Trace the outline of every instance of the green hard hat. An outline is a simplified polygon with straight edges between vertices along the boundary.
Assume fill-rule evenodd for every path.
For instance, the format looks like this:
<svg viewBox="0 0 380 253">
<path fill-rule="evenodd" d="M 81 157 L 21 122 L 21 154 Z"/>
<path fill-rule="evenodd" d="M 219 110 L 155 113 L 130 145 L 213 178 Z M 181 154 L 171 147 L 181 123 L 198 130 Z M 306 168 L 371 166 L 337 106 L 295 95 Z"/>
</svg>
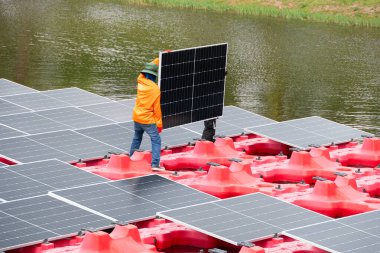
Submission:
<svg viewBox="0 0 380 253">
<path fill-rule="evenodd" d="M 140 72 L 142 73 L 146 73 L 151 74 L 155 76 L 158 76 L 158 67 L 155 63 L 151 62 L 147 63 L 146 62 L 144 69 Z"/>
</svg>

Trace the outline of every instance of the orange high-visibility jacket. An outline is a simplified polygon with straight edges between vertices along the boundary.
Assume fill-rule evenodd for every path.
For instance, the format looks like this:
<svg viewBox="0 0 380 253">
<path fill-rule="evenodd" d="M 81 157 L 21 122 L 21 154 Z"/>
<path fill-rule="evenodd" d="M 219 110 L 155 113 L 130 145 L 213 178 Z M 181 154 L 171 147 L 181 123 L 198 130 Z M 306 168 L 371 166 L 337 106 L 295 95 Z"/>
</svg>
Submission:
<svg viewBox="0 0 380 253">
<path fill-rule="evenodd" d="M 158 128 L 162 128 L 162 116 L 160 102 L 160 90 L 157 84 L 150 80 L 146 78 L 144 74 L 140 74 L 137 79 L 138 84 L 137 85 L 137 96 L 135 104 L 133 111 L 133 121 L 143 124 L 156 124 Z M 158 65 L 160 60 L 157 58 L 152 62 Z"/>
</svg>

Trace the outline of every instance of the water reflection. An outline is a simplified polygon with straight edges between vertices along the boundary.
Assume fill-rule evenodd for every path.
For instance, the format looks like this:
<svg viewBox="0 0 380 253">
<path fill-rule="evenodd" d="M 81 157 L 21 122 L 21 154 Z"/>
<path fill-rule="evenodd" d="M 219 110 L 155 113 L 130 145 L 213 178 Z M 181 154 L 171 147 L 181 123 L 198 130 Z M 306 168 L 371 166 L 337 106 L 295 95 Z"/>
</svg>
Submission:
<svg viewBox="0 0 380 253">
<path fill-rule="evenodd" d="M 97 1 L 14 1 L 0 0 L 0 76 L 22 83 L 41 90 L 77 86 L 114 99 L 124 98 L 135 93 L 135 79 L 144 62 L 151 60 L 159 49 L 174 49 L 223 42 L 229 42 L 228 69 L 226 103 L 236 105 L 278 120 L 283 120 L 313 115 L 318 115 L 376 133 L 380 132 L 380 28 L 347 27 L 258 17 L 248 17 L 231 14 L 207 13 L 206 12 L 125 5 L 117 1 L 108 1 L 101 3 Z"/>
</svg>

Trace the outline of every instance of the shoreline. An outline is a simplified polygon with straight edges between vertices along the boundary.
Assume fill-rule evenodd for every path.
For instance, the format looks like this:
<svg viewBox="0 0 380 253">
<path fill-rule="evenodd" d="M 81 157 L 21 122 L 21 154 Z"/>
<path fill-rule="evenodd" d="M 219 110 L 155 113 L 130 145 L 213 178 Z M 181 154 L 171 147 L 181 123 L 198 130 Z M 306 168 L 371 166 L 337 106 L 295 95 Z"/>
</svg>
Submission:
<svg viewBox="0 0 380 253">
<path fill-rule="evenodd" d="M 150 6 L 156 6 L 172 8 L 186 8 L 198 10 L 235 13 L 245 15 L 251 15 L 277 17 L 288 19 L 293 19 L 327 23 L 331 23 L 343 25 L 350 25 L 372 27 L 380 27 L 380 16 L 376 14 L 380 8 L 380 4 L 373 7 L 350 5 L 341 5 L 342 12 L 339 12 L 339 10 L 335 9 L 336 13 L 325 11 L 310 11 L 318 8 L 316 7 L 308 8 L 304 5 L 309 1 L 305 0 L 303 4 L 299 2 L 297 6 L 289 4 L 285 6 L 280 6 L 259 4 L 255 1 L 223 0 L 207 0 L 203 1 L 197 0 L 122 0 L 122 2 L 126 3 Z M 327 5 L 322 5 L 318 7 L 320 10 L 331 9 L 335 7 Z M 363 14 L 357 11 L 369 10 L 373 9 L 374 13 Z M 346 12 L 350 11 L 349 15 L 343 13 L 343 7 Z M 277 3 L 281 3 L 281 1 L 271 1 Z"/>
</svg>

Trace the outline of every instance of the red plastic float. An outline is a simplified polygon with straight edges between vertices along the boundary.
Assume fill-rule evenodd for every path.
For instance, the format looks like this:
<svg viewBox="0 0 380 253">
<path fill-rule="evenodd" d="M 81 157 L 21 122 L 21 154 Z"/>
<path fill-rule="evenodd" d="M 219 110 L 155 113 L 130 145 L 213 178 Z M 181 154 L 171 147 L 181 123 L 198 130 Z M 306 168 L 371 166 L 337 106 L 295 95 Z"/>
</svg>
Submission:
<svg viewBox="0 0 380 253">
<path fill-rule="evenodd" d="M 71 253 L 97 253 L 101 252 L 108 253 L 124 253 L 128 252 L 133 253 L 158 253 L 155 246 L 148 244 L 144 244 L 141 239 L 139 232 L 136 226 L 132 225 L 128 225 L 124 226 L 117 225 L 114 229 L 110 234 L 102 231 L 92 232 L 86 232 L 83 241 L 80 245 L 73 246 L 69 246 L 57 248 L 47 249 L 42 252 L 47 253 L 64 253 L 62 252 Z"/>
<path fill-rule="evenodd" d="M 349 166 L 361 166 L 374 167 L 380 165 L 380 138 L 365 138 L 362 145 L 357 145 L 341 149 L 338 149 L 331 151 L 331 158 L 335 160 L 336 158 L 342 165 Z"/>
<path fill-rule="evenodd" d="M 349 175 L 345 177 L 338 176 L 334 182 L 329 180 L 321 181 L 317 181 L 311 193 L 300 197 L 300 198 L 292 200 L 292 203 L 325 215 L 336 218 L 352 215 L 374 210 L 380 210 L 380 199 L 370 198 L 367 193 L 363 193 L 357 190 L 357 187 L 355 177 Z"/>
<path fill-rule="evenodd" d="M 237 150 L 242 151 L 244 150 L 247 154 L 254 155 L 277 155 L 281 153 L 285 155 L 288 155 L 292 152 L 289 150 L 289 146 L 286 145 L 266 138 L 261 137 L 253 138 L 248 138 L 248 136 L 239 136 L 239 138 L 235 140 L 234 144 Z"/>
<path fill-rule="evenodd" d="M 265 193 L 269 195 L 277 195 L 278 191 L 283 192 L 292 192 L 298 190 L 297 186 L 289 184 L 280 187 L 276 184 L 263 182 L 263 179 L 253 176 L 251 172 L 250 163 L 246 161 L 242 161 L 240 162 L 234 162 L 228 167 L 221 165 L 217 165 L 217 164 L 210 166 L 209 170 L 207 174 L 199 174 L 192 177 L 183 177 L 183 179 L 175 179 L 177 177 L 181 177 L 181 172 L 176 175 L 172 175 L 168 178 L 174 179 L 173 178 L 178 182 L 189 186 L 212 195 L 221 198 L 225 198 L 258 192 Z"/>
<path fill-rule="evenodd" d="M 152 173 L 150 162 L 151 160 L 151 153 L 147 151 L 139 152 L 136 151 L 131 158 L 129 155 L 123 154 L 112 154 L 110 158 L 106 160 L 104 158 L 103 162 L 95 166 L 86 167 L 85 170 L 94 173 L 112 180 L 115 180 L 147 175 Z M 84 168 L 86 165 L 82 166 L 77 164 L 78 167 Z"/>
<path fill-rule="evenodd" d="M 217 138 L 215 143 L 208 141 L 197 141 L 193 150 L 186 152 L 181 152 L 179 153 L 166 155 L 161 157 L 161 162 L 164 167 L 168 170 L 193 169 L 198 169 L 201 167 L 207 171 L 209 167 L 208 162 L 214 162 L 222 165 L 229 166 L 231 163 L 230 158 L 244 158 L 248 159 L 253 157 L 236 150 L 234 146 L 233 140 L 230 138 Z"/>
<path fill-rule="evenodd" d="M 335 172 L 343 172 L 349 174 L 355 174 L 356 168 L 342 166 L 340 163 L 331 161 L 328 148 L 313 148 L 310 152 L 302 151 L 293 152 L 289 160 L 280 160 L 282 161 L 266 164 L 260 164 L 256 161 L 253 162 L 252 171 L 254 173 L 258 173 L 268 182 L 298 182 L 303 180 L 304 182 L 309 183 L 314 182 L 313 177 L 318 176 L 333 180 L 336 178 Z M 362 168 L 360 173 L 365 173 L 365 175 L 371 175 L 374 173 L 372 168 Z"/>
</svg>

